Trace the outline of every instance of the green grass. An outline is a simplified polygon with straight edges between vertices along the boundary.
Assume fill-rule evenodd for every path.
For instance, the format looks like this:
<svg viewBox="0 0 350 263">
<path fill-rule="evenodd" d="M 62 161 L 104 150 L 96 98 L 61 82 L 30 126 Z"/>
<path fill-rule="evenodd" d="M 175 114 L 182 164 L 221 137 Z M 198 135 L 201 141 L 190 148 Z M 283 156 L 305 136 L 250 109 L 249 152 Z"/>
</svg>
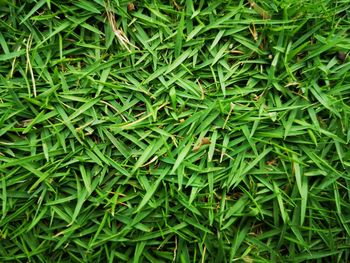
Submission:
<svg viewBox="0 0 350 263">
<path fill-rule="evenodd" d="M 156 0 L 136 1 L 133 6 L 125 0 L 47 0 L 27 1 L 1 0 L 0 6 L 0 262 L 345 262 L 350 261 L 350 58 L 350 0 L 289 0 L 283 1 L 247 0 Z"/>
</svg>

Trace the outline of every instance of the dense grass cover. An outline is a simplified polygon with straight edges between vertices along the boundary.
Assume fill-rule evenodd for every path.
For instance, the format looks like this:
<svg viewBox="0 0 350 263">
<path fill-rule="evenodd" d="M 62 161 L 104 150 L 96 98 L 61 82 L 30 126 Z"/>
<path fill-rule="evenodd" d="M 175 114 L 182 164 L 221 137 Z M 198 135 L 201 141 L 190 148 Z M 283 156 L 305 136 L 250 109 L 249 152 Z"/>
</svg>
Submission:
<svg viewBox="0 0 350 263">
<path fill-rule="evenodd" d="M 325 262 L 346 262 L 350 257 L 350 126 L 350 61 L 347 53 L 350 48 L 350 2 L 346 0 L 227 1 L 221 0 L 152 0 L 133 2 L 118 0 L 29 0 L 23 1 L 1 0 L 0 11 L 0 262 L 25 262 Z"/>
</svg>

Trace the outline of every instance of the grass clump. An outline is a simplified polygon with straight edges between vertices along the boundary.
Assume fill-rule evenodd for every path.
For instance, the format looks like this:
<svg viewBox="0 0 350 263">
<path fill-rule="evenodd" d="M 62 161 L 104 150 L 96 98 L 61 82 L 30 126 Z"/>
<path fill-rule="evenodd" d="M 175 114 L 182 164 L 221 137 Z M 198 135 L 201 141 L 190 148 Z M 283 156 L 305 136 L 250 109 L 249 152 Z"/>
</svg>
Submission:
<svg viewBox="0 0 350 263">
<path fill-rule="evenodd" d="M 2 262 L 237 262 L 346 262 L 350 256 L 350 181 L 349 177 L 350 155 L 349 147 L 350 81 L 348 52 L 350 47 L 349 1 L 257 1 L 202 1 L 186 0 L 129 2 L 121 0 L 65 1 L 48 0 L 28 1 L 1 1 L 0 28 L 0 215 L 0 258 Z"/>
</svg>

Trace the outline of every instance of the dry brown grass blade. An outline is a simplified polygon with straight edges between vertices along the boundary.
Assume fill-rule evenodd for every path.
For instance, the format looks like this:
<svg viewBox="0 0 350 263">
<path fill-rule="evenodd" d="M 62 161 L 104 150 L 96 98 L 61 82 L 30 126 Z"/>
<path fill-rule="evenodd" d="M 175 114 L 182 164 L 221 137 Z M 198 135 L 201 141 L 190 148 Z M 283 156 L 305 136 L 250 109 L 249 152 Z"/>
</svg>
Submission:
<svg viewBox="0 0 350 263">
<path fill-rule="evenodd" d="M 33 38 L 31 34 L 30 33 L 28 40 L 27 39 L 26 52 L 26 58 L 27 62 L 26 66 L 26 71 L 28 71 L 29 70 L 32 82 L 33 92 L 35 98 L 37 96 L 36 85 L 34 74 L 31 62 L 30 53 L 30 51 L 32 43 Z"/>
<path fill-rule="evenodd" d="M 117 38 L 120 43 L 131 53 L 130 46 L 135 48 L 138 49 L 136 46 L 131 43 L 125 34 L 122 29 L 118 29 L 116 25 L 115 15 L 111 8 L 110 9 L 110 4 L 108 0 L 105 3 L 106 12 L 109 24 L 111 27 L 114 34 Z"/>
<path fill-rule="evenodd" d="M 249 3 L 251 7 L 252 8 L 260 15 L 261 15 L 263 19 L 270 19 L 271 17 L 271 16 L 268 12 L 258 5 L 257 5 L 255 1 L 251 0 L 248 0 Z"/>
</svg>

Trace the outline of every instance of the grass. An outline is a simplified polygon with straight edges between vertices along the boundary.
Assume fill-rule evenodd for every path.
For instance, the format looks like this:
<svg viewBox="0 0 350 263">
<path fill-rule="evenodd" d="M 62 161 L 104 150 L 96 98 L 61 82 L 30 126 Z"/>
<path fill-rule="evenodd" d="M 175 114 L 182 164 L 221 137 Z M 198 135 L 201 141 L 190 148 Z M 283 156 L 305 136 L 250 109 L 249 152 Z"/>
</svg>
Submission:
<svg viewBox="0 0 350 263">
<path fill-rule="evenodd" d="M 0 262 L 335 262 L 347 262 L 350 258 L 350 126 L 350 61 L 348 57 L 350 46 L 350 16 L 348 0 L 288 1 L 163 0 L 130 2 L 122 0 L 61 1 L 53 0 L 22 1 L 2 0 L 0 18 Z"/>
</svg>

